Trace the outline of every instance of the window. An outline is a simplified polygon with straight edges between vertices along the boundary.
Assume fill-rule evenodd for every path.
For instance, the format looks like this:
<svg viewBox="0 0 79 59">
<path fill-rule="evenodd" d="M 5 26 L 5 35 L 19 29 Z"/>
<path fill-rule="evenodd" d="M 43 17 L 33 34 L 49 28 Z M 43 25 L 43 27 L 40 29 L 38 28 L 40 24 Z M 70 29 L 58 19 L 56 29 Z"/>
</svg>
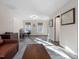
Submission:
<svg viewBox="0 0 79 59">
<path fill-rule="evenodd" d="M 31 30 L 31 24 L 32 23 L 28 22 L 24 24 L 26 25 L 25 26 L 26 30 Z"/>
<path fill-rule="evenodd" d="M 37 32 L 42 33 L 43 31 L 43 23 L 38 23 L 37 26 Z"/>
</svg>

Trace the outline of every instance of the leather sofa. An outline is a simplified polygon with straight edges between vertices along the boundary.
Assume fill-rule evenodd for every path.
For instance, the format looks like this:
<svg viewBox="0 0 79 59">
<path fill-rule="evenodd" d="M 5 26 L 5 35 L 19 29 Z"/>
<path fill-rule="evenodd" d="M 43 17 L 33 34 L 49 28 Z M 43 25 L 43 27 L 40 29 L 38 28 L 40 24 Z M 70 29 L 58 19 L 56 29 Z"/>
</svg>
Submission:
<svg viewBox="0 0 79 59">
<path fill-rule="evenodd" d="M 6 33 L 0 34 L 0 35 L 2 39 L 18 39 L 18 33 L 8 32 L 4 32 Z"/>
<path fill-rule="evenodd" d="M 13 39 L 9 40 L 11 39 L 0 39 L 0 59 L 12 59 L 13 57 L 17 52 L 19 47 L 18 48 L 19 44 L 18 46 L 18 40 Z"/>
</svg>

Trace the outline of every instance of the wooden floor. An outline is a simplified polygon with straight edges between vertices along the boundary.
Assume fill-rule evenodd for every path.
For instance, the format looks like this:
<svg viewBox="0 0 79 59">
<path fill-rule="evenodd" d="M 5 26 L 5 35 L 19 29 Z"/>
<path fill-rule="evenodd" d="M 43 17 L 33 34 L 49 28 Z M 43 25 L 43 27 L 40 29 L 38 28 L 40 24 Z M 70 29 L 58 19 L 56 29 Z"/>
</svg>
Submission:
<svg viewBox="0 0 79 59">
<path fill-rule="evenodd" d="M 51 59 L 45 48 L 42 44 L 29 44 L 26 49 L 25 51 L 22 59 Z"/>
</svg>

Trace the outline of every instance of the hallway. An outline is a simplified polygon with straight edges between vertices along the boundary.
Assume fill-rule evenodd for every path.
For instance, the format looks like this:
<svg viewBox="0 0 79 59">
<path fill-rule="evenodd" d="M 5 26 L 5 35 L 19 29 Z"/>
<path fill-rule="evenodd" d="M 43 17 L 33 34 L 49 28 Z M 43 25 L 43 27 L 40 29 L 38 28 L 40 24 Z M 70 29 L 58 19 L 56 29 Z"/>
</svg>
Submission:
<svg viewBox="0 0 79 59">
<path fill-rule="evenodd" d="M 78 0 L 0 0 L 0 37 L 1 41 L 0 43 L 2 46 L 0 52 L 3 52 L 1 53 L 0 54 L 0 59 L 2 59 L 3 55 L 8 58 L 9 57 L 13 57 L 9 55 L 15 55 L 14 58 L 11 58 L 10 59 L 22 59 L 23 53 L 24 55 L 25 48 L 27 48 L 27 45 L 30 44 L 40 44 L 44 45 L 47 51 L 51 57 L 51 59 L 78 59 Z M 8 46 L 6 45 L 8 44 L 3 44 L 4 42 L 4 37 L 5 39 L 9 39 L 11 40 L 15 39 L 19 40 L 19 46 L 17 43 L 16 45 L 20 47 L 18 47 L 14 47 L 17 49 L 14 50 L 13 48 L 11 49 L 11 53 L 13 52 L 13 53 L 15 54 L 11 54 L 7 54 L 9 53 L 5 51 L 9 51 L 8 47 L 12 47 L 12 46 Z M 5 49 L 4 47 L 5 45 L 7 46 Z M 14 53 L 15 51 L 16 50 L 17 54 L 15 53 Z M 19 48 L 19 52 L 18 49 L 18 48 Z M 13 40 L 12 42 L 14 42 Z M 9 45 L 11 45 L 10 43 Z M 42 55 L 44 55 L 43 53 Z M 9 56 L 7 57 L 7 56 L 7 55 Z M 36 59 L 38 59 L 37 57 Z M 27 36 L 29 37 L 26 37 Z"/>
<path fill-rule="evenodd" d="M 25 49 L 26 48 L 28 44 L 43 44 L 46 48 L 46 49 L 51 57 L 51 59 L 73 59 L 75 58 L 70 58 L 69 56 L 65 54 L 61 48 L 50 43 L 43 41 L 42 42 L 40 38 L 39 41 L 37 38 L 33 40 L 32 36 L 31 38 L 26 38 L 22 41 L 19 43 L 19 51 L 18 52 L 13 59 L 21 59 Z"/>
</svg>

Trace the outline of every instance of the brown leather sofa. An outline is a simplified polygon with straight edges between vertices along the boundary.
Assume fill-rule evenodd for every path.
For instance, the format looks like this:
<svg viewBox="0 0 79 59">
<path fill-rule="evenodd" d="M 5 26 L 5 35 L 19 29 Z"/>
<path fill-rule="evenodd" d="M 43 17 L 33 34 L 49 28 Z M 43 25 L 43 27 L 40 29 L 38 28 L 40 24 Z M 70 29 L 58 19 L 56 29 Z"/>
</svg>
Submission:
<svg viewBox="0 0 79 59">
<path fill-rule="evenodd" d="M 17 52 L 19 47 L 18 48 L 19 44 L 18 46 L 18 40 L 13 39 L 9 40 L 11 39 L 3 39 L 5 40 L 1 39 L 3 40 L 0 39 L 0 59 L 12 59 L 13 57 Z"/>
</svg>

